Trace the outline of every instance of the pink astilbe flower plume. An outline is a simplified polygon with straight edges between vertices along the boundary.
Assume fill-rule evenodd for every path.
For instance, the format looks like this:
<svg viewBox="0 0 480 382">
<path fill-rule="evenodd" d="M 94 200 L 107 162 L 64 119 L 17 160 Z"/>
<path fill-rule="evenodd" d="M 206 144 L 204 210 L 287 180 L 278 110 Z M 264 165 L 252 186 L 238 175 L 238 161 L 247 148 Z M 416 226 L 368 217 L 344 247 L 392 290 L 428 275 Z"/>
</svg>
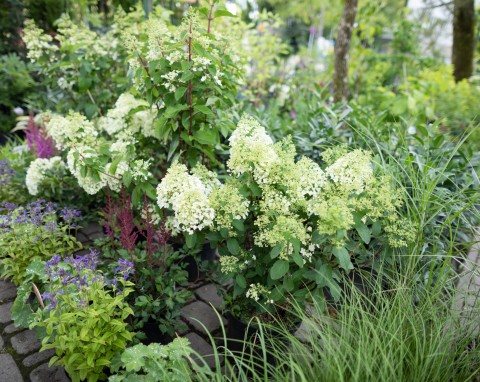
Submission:
<svg viewBox="0 0 480 382">
<path fill-rule="evenodd" d="M 25 131 L 28 146 L 31 152 L 39 158 L 43 158 L 47 159 L 53 157 L 56 151 L 55 148 L 53 138 L 49 136 L 46 131 L 45 126 L 38 127 L 34 122 L 33 113 L 30 113 L 27 128 Z"/>
</svg>

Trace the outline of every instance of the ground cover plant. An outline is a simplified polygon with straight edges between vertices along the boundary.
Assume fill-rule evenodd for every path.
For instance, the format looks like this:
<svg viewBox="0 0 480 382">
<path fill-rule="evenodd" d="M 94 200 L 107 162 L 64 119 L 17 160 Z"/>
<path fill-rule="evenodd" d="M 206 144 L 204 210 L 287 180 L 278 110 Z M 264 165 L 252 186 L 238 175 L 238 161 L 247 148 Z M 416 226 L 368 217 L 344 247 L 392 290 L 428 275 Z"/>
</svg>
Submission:
<svg viewBox="0 0 480 382">
<path fill-rule="evenodd" d="M 63 366 L 72 380 L 259 381 L 352 381 L 375 380 L 422 381 L 476 381 L 480 372 L 478 285 L 473 282 L 480 266 L 471 262 L 478 238 L 480 192 L 477 103 L 480 94 L 469 50 L 459 61 L 459 29 L 471 24 L 456 19 L 469 1 L 453 2 L 454 57 L 450 66 L 428 39 L 433 15 L 414 14 L 403 1 L 300 1 L 290 4 L 274 0 L 227 1 L 217 0 L 67 2 L 53 12 L 50 0 L 26 1 L 17 28 L 0 28 L 5 37 L 0 64 L 3 91 L 0 97 L 0 277 L 12 280 L 18 288 L 11 314 L 16 326 L 34 329 L 44 348 L 56 351 L 49 364 Z M 210 322 L 191 321 L 187 311 L 208 304 L 202 287 L 215 283 L 224 303 L 216 301 L 218 320 L 220 326 L 210 332 Z M 104 230 L 93 239 L 82 227 L 94 221 Z M 211 354 L 197 353 L 199 340 L 210 342 Z M 234 325 L 241 326 L 239 338 L 234 336 Z M 467 276 L 472 290 L 463 290 Z M 450 5 L 432 4 L 436 10 Z M 462 36 L 468 42 L 472 31 Z"/>
</svg>

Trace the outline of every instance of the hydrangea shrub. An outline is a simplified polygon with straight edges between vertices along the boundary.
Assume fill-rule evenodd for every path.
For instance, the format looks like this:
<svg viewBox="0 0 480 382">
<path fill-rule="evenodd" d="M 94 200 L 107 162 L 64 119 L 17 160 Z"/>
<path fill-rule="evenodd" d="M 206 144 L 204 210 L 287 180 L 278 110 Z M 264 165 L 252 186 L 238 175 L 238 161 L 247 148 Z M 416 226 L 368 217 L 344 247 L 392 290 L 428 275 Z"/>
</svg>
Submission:
<svg viewBox="0 0 480 382">
<path fill-rule="evenodd" d="M 174 164 L 157 188 L 158 205 L 171 211 L 166 223 L 175 233 L 183 232 L 189 242 L 205 236 L 218 247 L 222 274 L 234 280 L 230 307 L 248 314 L 272 310 L 274 305 L 289 305 L 292 296 L 301 304 L 305 298 L 321 294 L 325 286 L 336 299 L 340 294 L 340 272 L 348 272 L 357 266 L 370 262 L 387 248 L 403 246 L 412 238 L 412 230 L 408 223 L 400 219 L 397 210 L 402 204 L 400 193 L 393 188 L 391 180 L 382 174 L 376 174 L 370 152 L 362 150 L 349 151 L 343 145 L 323 152 L 326 169 L 306 157 L 296 160 L 296 150 L 288 138 L 275 144 L 260 124 L 252 118 L 244 116 L 230 138 L 230 158 L 227 163 L 229 175 L 222 184 L 211 171 L 197 167 L 191 171 L 183 164 Z"/>
</svg>

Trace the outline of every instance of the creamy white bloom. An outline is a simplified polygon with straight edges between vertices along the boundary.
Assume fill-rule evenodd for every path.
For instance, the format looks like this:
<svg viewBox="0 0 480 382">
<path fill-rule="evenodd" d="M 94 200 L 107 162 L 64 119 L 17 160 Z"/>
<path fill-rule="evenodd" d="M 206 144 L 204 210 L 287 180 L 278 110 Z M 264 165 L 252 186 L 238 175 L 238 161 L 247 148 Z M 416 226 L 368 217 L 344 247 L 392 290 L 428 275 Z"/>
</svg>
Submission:
<svg viewBox="0 0 480 382">
<path fill-rule="evenodd" d="M 56 147 L 61 150 L 64 149 L 74 142 L 79 142 L 83 144 L 91 144 L 95 142 L 98 133 L 92 122 L 87 120 L 86 117 L 76 112 L 71 112 L 65 117 L 57 115 L 52 117 L 48 123 L 46 123 L 46 129 L 49 135 L 54 139 Z"/>
<path fill-rule="evenodd" d="M 69 169 L 73 176 L 78 180 L 79 186 L 83 188 L 87 193 L 93 195 L 107 185 L 104 179 L 95 179 L 90 176 L 83 176 L 81 173 L 81 167 L 85 165 L 84 159 L 89 158 L 95 157 L 96 155 L 89 146 L 77 146 L 70 149 L 67 155 L 67 164 Z M 75 156 L 78 156 L 78 160 L 75 159 Z"/>
<path fill-rule="evenodd" d="M 252 170 L 255 180 L 260 184 L 268 183 L 268 177 L 271 167 L 278 162 L 278 157 L 273 145 L 273 141 L 262 126 L 254 118 L 245 115 L 239 122 L 236 129 L 232 134 L 229 140 L 230 144 L 230 158 L 227 164 L 230 172 L 236 175 Z"/>
<path fill-rule="evenodd" d="M 38 158 L 31 162 L 26 174 L 26 185 L 30 195 L 37 195 L 42 184 L 46 178 L 51 177 L 62 178 L 66 173 L 66 167 L 64 162 L 60 157 L 56 156 L 51 158 Z"/>
<path fill-rule="evenodd" d="M 345 191 L 349 193 L 359 193 L 363 192 L 368 184 L 374 181 L 373 171 L 371 165 L 371 153 L 363 150 L 357 149 L 341 157 L 326 169 L 326 174 L 331 178 L 333 182 L 339 186 Z"/>
<path fill-rule="evenodd" d="M 207 188 L 197 176 L 189 174 L 186 166 L 176 162 L 168 171 L 157 188 L 157 202 L 160 208 L 169 208 L 174 212 L 174 216 L 169 220 L 174 232 L 185 231 L 191 234 L 196 231 L 211 226 L 215 217 L 215 211 L 210 205 L 208 197 L 208 192 Z"/>
</svg>

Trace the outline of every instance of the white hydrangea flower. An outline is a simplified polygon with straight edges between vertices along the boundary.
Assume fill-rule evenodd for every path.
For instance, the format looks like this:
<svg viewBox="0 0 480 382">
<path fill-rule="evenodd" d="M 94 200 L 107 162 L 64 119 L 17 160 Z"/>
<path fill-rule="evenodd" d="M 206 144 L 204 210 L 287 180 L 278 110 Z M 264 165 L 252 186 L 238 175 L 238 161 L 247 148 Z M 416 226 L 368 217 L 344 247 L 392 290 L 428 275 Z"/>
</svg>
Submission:
<svg viewBox="0 0 480 382">
<path fill-rule="evenodd" d="M 69 150 L 67 157 L 67 164 L 69 169 L 73 176 L 78 180 L 79 186 L 83 188 L 87 193 L 93 195 L 106 186 L 105 180 L 101 178 L 99 179 L 94 179 L 88 176 L 82 176 L 80 169 L 83 164 L 84 164 L 83 159 L 86 158 L 91 158 L 96 156 L 96 154 L 92 152 L 92 148 L 85 146 L 78 146 Z M 79 156 L 78 161 L 75 158 L 76 153 Z"/>
<path fill-rule="evenodd" d="M 152 109 L 140 111 L 134 114 L 131 119 L 131 125 L 135 131 L 140 131 L 144 137 L 151 137 L 155 138 L 160 139 L 159 133 L 156 130 L 154 123 L 155 119 L 157 115 L 157 110 L 153 108 Z"/>
<path fill-rule="evenodd" d="M 35 22 L 31 20 L 26 20 L 24 25 L 23 36 L 22 38 L 26 46 L 28 51 L 27 56 L 31 61 L 33 63 L 37 61 L 43 54 L 53 52 L 59 49 L 53 42 L 52 44 L 53 38 L 52 37 L 36 26 Z"/>
<path fill-rule="evenodd" d="M 271 302 L 268 298 L 271 292 L 264 286 L 258 283 L 254 284 L 250 284 L 249 288 L 246 293 L 246 297 L 258 302 L 262 297 L 268 301 L 265 302 Z"/>
<path fill-rule="evenodd" d="M 56 147 L 61 150 L 63 150 L 73 142 L 80 142 L 83 144 L 90 144 L 95 142 L 98 133 L 92 122 L 87 120 L 86 117 L 76 112 L 70 112 L 66 117 L 54 115 L 46 125 L 46 129 L 49 135 L 54 139 Z"/>
<path fill-rule="evenodd" d="M 189 174 L 186 166 L 176 162 L 168 171 L 157 188 L 157 202 L 160 208 L 168 208 L 174 211 L 174 215 L 170 222 L 174 231 L 185 231 L 191 234 L 195 231 L 211 226 L 215 217 L 215 211 L 210 205 L 208 198 L 208 190 L 202 182 L 197 176 Z"/>
<path fill-rule="evenodd" d="M 244 116 L 239 122 L 236 129 L 232 134 L 229 140 L 230 144 L 230 158 L 227 164 L 231 173 L 238 175 L 248 171 L 253 171 L 254 178 L 260 184 L 265 184 L 269 181 L 268 177 L 270 169 L 278 160 L 277 154 L 274 148 L 273 141 L 262 126 L 254 119 L 248 116 Z"/>
<path fill-rule="evenodd" d="M 321 191 L 323 187 L 327 180 L 324 172 L 317 163 L 306 157 L 302 157 L 295 165 L 297 173 L 299 177 L 297 192 L 301 195 L 297 196 L 306 197 L 304 196 L 312 197 L 316 197 Z"/>
<path fill-rule="evenodd" d="M 342 188 L 345 192 L 358 194 L 364 191 L 367 185 L 373 181 L 374 181 L 373 171 L 371 165 L 371 153 L 363 150 L 357 149 L 341 157 L 326 169 L 326 173 L 332 180 L 336 184 Z"/>
<path fill-rule="evenodd" d="M 140 110 L 132 115 L 131 111 L 141 106 L 148 107 L 148 103 L 143 100 L 137 99 L 129 93 L 123 93 L 118 99 L 115 104 L 114 108 L 110 109 L 105 117 L 101 117 L 98 121 L 98 125 L 99 129 L 105 131 L 110 135 L 123 140 L 132 140 L 134 135 L 140 132 L 146 137 L 153 137 L 158 138 L 158 134 L 155 130 L 154 121 L 157 115 L 157 110 L 153 107 L 146 110 Z"/>
<path fill-rule="evenodd" d="M 66 173 L 66 168 L 65 164 L 61 158 L 57 156 L 50 158 L 38 158 L 31 162 L 26 174 L 26 185 L 30 195 L 37 195 L 42 184 L 47 177 L 57 177 L 62 178 Z"/>
<path fill-rule="evenodd" d="M 131 110 L 137 107 L 144 105 L 148 105 L 145 101 L 137 100 L 134 96 L 129 93 L 124 93 L 118 98 L 113 109 L 110 109 L 105 117 L 100 118 L 98 123 L 100 129 L 106 131 L 110 135 L 114 135 L 119 132 L 127 128 L 128 124 L 126 119 Z"/>
<path fill-rule="evenodd" d="M 125 172 L 129 171 L 129 166 L 127 162 L 122 160 L 118 164 L 115 170 L 115 173 L 113 174 L 110 173 L 111 163 L 109 163 L 105 166 L 105 170 L 103 174 L 99 174 L 101 178 L 108 187 L 115 192 L 120 192 L 122 185 L 122 177 Z"/>
</svg>

